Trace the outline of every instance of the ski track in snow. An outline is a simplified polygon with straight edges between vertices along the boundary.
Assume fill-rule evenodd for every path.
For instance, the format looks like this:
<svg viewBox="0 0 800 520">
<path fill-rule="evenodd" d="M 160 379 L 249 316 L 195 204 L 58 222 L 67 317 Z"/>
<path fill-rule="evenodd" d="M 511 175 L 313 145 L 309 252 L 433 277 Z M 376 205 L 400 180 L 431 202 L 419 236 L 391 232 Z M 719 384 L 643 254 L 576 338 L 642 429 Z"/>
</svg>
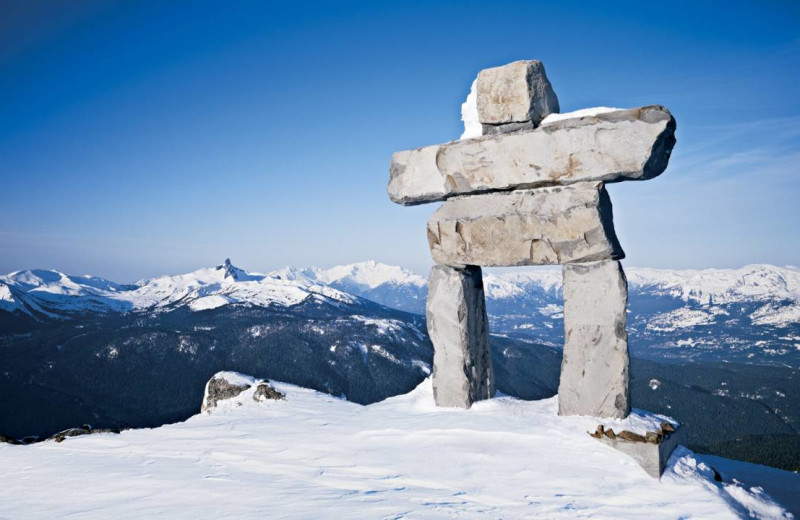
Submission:
<svg viewBox="0 0 800 520">
<path fill-rule="evenodd" d="M 791 518 L 762 491 L 743 485 L 714 483 L 712 470 L 691 452 L 679 447 L 661 481 L 649 477 L 633 460 L 588 436 L 598 419 L 582 417 L 558 418 L 555 399 L 529 402 L 503 397 L 476 404 L 471 410 L 441 409 L 434 407 L 429 379 L 411 393 L 365 407 L 292 385 L 274 384 L 288 399 L 254 404 L 251 389 L 208 414 L 197 415 L 183 423 L 152 429 L 126 431 L 119 435 L 99 434 L 25 446 L 0 445 L 3 472 L 0 476 L 0 518 L 189 518 L 354 518 L 616 518 L 735 518 L 752 514 L 758 518 Z"/>
</svg>

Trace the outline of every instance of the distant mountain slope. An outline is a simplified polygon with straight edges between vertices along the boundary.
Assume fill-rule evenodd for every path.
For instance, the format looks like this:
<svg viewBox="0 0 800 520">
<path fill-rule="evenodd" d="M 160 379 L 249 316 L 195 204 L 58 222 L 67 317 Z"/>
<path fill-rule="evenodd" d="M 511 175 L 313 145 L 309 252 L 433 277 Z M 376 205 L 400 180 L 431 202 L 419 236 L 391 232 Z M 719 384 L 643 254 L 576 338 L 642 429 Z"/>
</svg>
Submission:
<svg viewBox="0 0 800 520">
<path fill-rule="evenodd" d="M 194 311 L 208 310 L 230 304 L 242 304 L 260 307 L 289 307 L 311 299 L 332 305 L 357 303 L 360 298 L 305 277 L 291 279 L 248 272 L 233 266 L 227 258 L 224 263 L 213 268 L 200 269 L 187 274 L 161 277 L 145 280 L 129 285 L 122 285 L 95 277 L 77 277 L 54 271 L 36 270 L 15 272 L 0 278 L 0 310 L 41 319 L 65 319 L 90 313 L 100 314 L 138 312 L 169 309 L 185 306 Z"/>
<path fill-rule="evenodd" d="M 289 267 L 270 273 L 270 276 L 296 280 L 300 279 L 313 280 L 340 290 L 366 298 L 386 306 L 413 313 L 424 314 L 427 279 L 401 267 L 370 261 L 334 267 L 329 269 L 307 268 L 298 269 Z"/>
<path fill-rule="evenodd" d="M 627 268 L 630 294 L 630 312 L 628 326 L 632 351 L 635 356 L 657 359 L 721 361 L 800 367 L 800 268 L 751 265 L 738 269 L 676 270 Z M 532 340 L 557 347 L 563 343 L 563 312 L 560 269 L 544 267 L 485 271 L 484 282 L 493 333 Z M 383 278 L 378 290 L 365 290 L 345 276 L 336 280 L 354 293 L 389 306 L 424 314 L 425 286 L 407 270 L 393 278 Z M 389 272 L 388 266 L 381 266 L 382 272 Z M 404 297 L 413 292 L 413 298 Z"/>
</svg>

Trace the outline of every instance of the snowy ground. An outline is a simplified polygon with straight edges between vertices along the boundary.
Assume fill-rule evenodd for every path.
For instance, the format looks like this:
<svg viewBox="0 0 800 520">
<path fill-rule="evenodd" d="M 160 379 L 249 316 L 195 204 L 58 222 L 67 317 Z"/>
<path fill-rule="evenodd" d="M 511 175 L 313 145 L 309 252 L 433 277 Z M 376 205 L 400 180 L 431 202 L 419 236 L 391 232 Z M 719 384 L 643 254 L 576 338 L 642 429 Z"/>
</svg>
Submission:
<svg viewBox="0 0 800 520">
<path fill-rule="evenodd" d="M 153 429 L 93 435 L 27 446 L 0 445 L 0 519 L 62 518 L 314 518 L 649 518 L 734 518 L 751 515 L 762 518 L 792 518 L 755 485 L 770 486 L 759 480 L 759 466 L 745 465 L 747 485 L 714 483 L 712 470 L 688 450 L 679 447 L 661 481 L 650 478 L 633 460 L 586 435 L 598 422 L 591 418 L 558 418 L 555 399 L 527 402 L 505 397 L 479 403 L 469 411 L 436 409 L 434 405 L 429 380 L 411 393 L 365 407 L 290 385 L 275 385 L 288 396 L 285 401 L 254 402 L 249 391 L 208 414 L 197 415 L 184 423 Z M 800 477 L 780 471 L 782 489 L 800 488 Z M 716 459 L 725 465 L 724 477 L 736 478 L 739 463 Z"/>
</svg>

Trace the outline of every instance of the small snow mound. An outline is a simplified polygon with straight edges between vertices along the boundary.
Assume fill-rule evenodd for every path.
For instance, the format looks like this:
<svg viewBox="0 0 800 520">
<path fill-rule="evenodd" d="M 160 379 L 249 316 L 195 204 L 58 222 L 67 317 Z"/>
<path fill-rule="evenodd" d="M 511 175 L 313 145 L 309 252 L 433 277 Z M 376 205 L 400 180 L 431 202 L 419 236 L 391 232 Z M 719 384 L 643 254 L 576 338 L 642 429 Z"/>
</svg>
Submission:
<svg viewBox="0 0 800 520">
<path fill-rule="evenodd" d="M 249 386 L 258 382 L 259 380 L 251 376 L 237 372 L 231 371 L 219 371 L 211 378 L 223 380 L 231 384 L 239 386 Z"/>
<path fill-rule="evenodd" d="M 542 121 L 540 126 L 546 126 L 564 120 L 578 118 L 595 116 L 606 113 L 617 111 L 623 109 L 608 107 L 593 107 L 591 108 L 587 108 L 565 113 L 554 113 L 549 115 Z"/>
<path fill-rule="evenodd" d="M 658 431 L 663 422 L 669 422 L 675 429 L 679 426 L 678 422 L 670 417 L 639 409 L 634 408 L 626 419 L 601 419 L 606 429 L 612 428 L 616 431 L 621 431 L 626 430 L 641 435 L 645 435 L 648 431 L 653 432 Z"/>
</svg>

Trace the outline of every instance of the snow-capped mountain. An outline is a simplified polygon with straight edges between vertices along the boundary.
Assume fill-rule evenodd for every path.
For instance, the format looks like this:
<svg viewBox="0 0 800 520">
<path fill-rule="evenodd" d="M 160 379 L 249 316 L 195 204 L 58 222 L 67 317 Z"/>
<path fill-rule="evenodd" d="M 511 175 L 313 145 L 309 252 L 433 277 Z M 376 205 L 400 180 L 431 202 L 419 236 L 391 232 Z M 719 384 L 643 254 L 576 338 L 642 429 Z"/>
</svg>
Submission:
<svg viewBox="0 0 800 520">
<path fill-rule="evenodd" d="M 262 275 L 237 268 L 228 259 L 220 265 L 181 275 L 159 277 L 125 285 L 90 276 L 71 276 L 55 271 L 21 271 L 0 277 L 0 334 L 11 316 L 39 320 L 64 319 L 84 314 L 162 312 L 182 307 L 195 312 L 235 305 L 262 308 L 290 308 L 301 303 L 332 306 L 364 304 L 362 298 L 388 307 L 422 315 L 425 308 L 426 278 L 405 269 L 372 261 L 333 267 L 329 269 L 288 267 Z M 630 294 L 629 330 L 633 355 L 647 357 L 736 361 L 800 366 L 800 269 L 761 264 L 735 269 L 677 270 L 627 268 Z M 559 347 L 563 343 L 561 273 L 559 268 L 526 268 L 510 270 L 487 270 L 484 279 L 492 332 Z"/>
<path fill-rule="evenodd" d="M 216 267 L 200 269 L 187 274 L 143 280 L 131 285 L 122 285 L 99 278 L 86 276 L 70 276 L 60 272 L 43 270 L 21 271 L 0 277 L 0 309 L 9 312 L 18 312 L 33 316 L 45 316 L 50 318 L 67 317 L 85 313 L 135 312 L 185 306 L 194 311 L 214 309 L 229 304 L 243 304 L 263 307 L 276 306 L 289 307 L 309 300 L 330 304 L 355 304 L 359 298 L 306 277 L 287 277 L 250 273 L 233 265 L 227 260 Z"/>
</svg>

